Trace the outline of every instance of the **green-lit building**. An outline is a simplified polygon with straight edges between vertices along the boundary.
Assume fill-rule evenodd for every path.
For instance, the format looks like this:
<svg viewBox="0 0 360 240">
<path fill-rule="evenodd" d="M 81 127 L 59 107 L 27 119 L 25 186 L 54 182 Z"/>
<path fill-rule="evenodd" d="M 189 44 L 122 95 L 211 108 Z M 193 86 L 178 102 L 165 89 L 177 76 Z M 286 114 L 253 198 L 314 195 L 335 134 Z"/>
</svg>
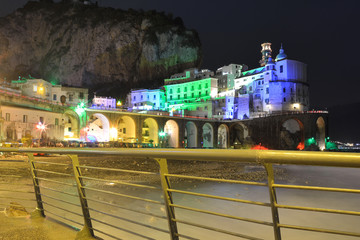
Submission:
<svg viewBox="0 0 360 240">
<path fill-rule="evenodd" d="M 175 115 L 199 117 L 211 118 L 213 113 L 212 99 L 216 97 L 218 93 L 218 80 L 212 76 L 215 74 L 212 71 L 206 70 L 189 69 L 183 73 L 172 75 L 170 79 L 165 79 L 166 108 L 169 110 L 171 115 Z"/>
</svg>

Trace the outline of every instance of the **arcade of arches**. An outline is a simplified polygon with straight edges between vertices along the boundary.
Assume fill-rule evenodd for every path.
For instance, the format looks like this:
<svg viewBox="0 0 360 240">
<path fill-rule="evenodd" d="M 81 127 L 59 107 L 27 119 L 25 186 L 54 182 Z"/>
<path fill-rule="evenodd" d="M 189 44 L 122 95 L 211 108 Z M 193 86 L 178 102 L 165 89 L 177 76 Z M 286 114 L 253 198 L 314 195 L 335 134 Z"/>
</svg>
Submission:
<svg viewBox="0 0 360 240">
<path fill-rule="evenodd" d="M 87 124 L 87 140 L 92 141 L 113 141 L 148 144 L 154 147 L 171 147 L 175 148 L 179 147 L 192 148 L 220 148 L 224 149 L 231 148 L 249 148 L 251 145 L 259 143 L 253 141 L 251 137 L 254 132 L 250 133 L 248 126 L 241 122 L 225 123 L 219 124 L 195 120 L 186 121 L 173 119 L 169 119 L 162 121 L 154 117 L 140 118 L 134 118 L 130 116 L 122 116 L 117 118 L 112 126 L 109 119 L 103 114 L 96 113 L 91 115 Z M 277 123 L 279 126 L 278 138 L 274 141 L 278 141 L 279 149 L 289 150 L 304 149 L 305 136 L 304 123 L 298 119 L 294 118 L 289 118 Z M 316 121 L 316 125 L 312 129 L 309 135 L 316 137 L 316 141 L 320 149 L 325 149 L 326 123 L 323 117 L 319 117 L 312 121 Z"/>
</svg>

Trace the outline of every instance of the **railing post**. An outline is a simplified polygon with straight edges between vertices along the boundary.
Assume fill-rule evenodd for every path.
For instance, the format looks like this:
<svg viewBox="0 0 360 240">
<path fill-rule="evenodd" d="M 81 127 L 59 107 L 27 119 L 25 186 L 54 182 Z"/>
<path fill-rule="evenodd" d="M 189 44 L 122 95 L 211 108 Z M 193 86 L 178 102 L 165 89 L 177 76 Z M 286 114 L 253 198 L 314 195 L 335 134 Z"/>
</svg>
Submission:
<svg viewBox="0 0 360 240">
<path fill-rule="evenodd" d="M 84 226 L 82 230 L 78 233 L 76 239 L 80 239 L 93 238 L 94 234 L 92 226 L 91 219 L 86 198 L 85 191 L 83 188 L 83 182 L 81 178 L 82 175 L 79 167 L 79 163 L 78 156 L 76 155 L 69 155 L 72 161 L 74 175 L 76 182 L 79 196 L 83 214 L 84 220 Z"/>
<path fill-rule="evenodd" d="M 265 163 L 264 165 L 267 172 L 268 180 L 268 185 L 270 198 L 271 208 L 272 213 L 273 225 L 275 240 L 281 240 L 281 234 L 279 224 L 279 217 L 278 210 L 276 206 L 277 202 L 276 194 L 275 190 L 273 186 L 274 182 L 274 175 L 273 168 L 272 164 Z"/>
<path fill-rule="evenodd" d="M 170 205 L 173 204 L 172 194 L 167 190 L 171 188 L 170 185 L 169 179 L 164 175 L 169 173 L 168 172 L 167 161 L 165 158 L 155 158 L 155 159 L 158 163 L 160 167 L 160 175 L 163 192 L 168 220 L 169 228 L 172 240 L 179 240 L 177 226 L 175 219 L 175 213 L 174 208 Z"/>
<path fill-rule="evenodd" d="M 36 211 L 36 212 L 32 214 L 32 217 L 41 216 L 41 217 L 45 217 L 43 205 L 41 196 L 39 182 L 37 178 L 36 166 L 35 168 L 35 166 L 33 153 L 28 153 L 27 155 L 29 160 L 30 166 L 30 170 L 34 187 L 34 190 L 37 204 Z"/>
</svg>

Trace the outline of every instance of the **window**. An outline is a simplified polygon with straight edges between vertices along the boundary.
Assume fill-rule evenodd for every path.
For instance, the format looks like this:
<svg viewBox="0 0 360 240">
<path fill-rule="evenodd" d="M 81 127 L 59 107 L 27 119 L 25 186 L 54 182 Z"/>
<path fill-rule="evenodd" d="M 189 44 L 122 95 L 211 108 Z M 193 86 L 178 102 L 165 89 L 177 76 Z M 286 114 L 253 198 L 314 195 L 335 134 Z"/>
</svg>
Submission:
<svg viewBox="0 0 360 240">
<path fill-rule="evenodd" d="M 170 100 L 172 100 L 172 94 L 170 97 Z"/>
<path fill-rule="evenodd" d="M 264 80 L 262 80 L 262 84 L 264 84 Z"/>
<path fill-rule="evenodd" d="M 141 95 L 141 100 L 143 100 L 143 95 Z"/>
<path fill-rule="evenodd" d="M 180 99 L 180 94 L 179 95 L 178 93 L 177 98 Z"/>
<path fill-rule="evenodd" d="M 23 115 L 23 123 L 27 123 L 28 119 L 28 116 L 27 115 Z"/>
<path fill-rule="evenodd" d="M 208 91 L 207 89 L 205 94 L 208 95 Z"/>
<path fill-rule="evenodd" d="M 55 94 L 53 94 L 53 100 L 56 101 L 57 99 L 57 95 Z"/>
<path fill-rule="evenodd" d="M 153 95 L 153 99 L 156 100 L 156 95 Z"/>
<path fill-rule="evenodd" d="M 192 84 L 191 88 L 192 92 L 194 90 L 194 86 Z"/>
<path fill-rule="evenodd" d="M 203 108 L 206 110 L 209 108 L 206 106 Z"/>
<path fill-rule="evenodd" d="M 136 101 L 136 96 L 135 97 L 134 95 L 133 100 Z"/>
<path fill-rule="evenodd" d="M 269 66 L 268 67 L 267 65 L 266 70 L 269 70 Z"/>
<path fill-rule="evenodd" d="M 185 87 L 184 89 L 185 93 L 187 91 L 187 87 Z"/>
<path fill-rule="evenodd" d="M 286 92 L 286 88 L 283 88 L 283 92 L 285 93 Z"/>
<path fill-rule="evenodd" d="M 180 93 L 180 88 L 177 88 L 177 93 Z"/>
<path fill-rule="evenodd" d="M 55 118 L 55 126 L 58 126 L 59 124 L 59 119 L 57 118 Z"/>
<path fill-rule="evenodd" d="M 283 101 L 284 102 L 286 102 L 286 98 L 284 96 Z"/>
<path fill-rule="evenodd" d="M 37 85 L 33 85 L 33 91 L 36 92 L 37 92 Z"/>
<path fill-rule="evenodd" d="M 205 88 L 208 88 L 208 83 L 205 83 Z"/>
<path fill-rule="evenodd" d="M 265 99 L 265 103 L 268 104 L 269 104 L 269 99 Z"/>
<path fill-rule="evenodd" d="M 192 93 L 192 98 L 194 98 L 194 93 Z"/>
<path fill-rule="evenodd" d="M 280 73 L 284 72 L 283 71 L 283 65 L 281 65 L 280 68 Z"/>
<path fill-rule="evenodd" d="M 147 95 L 147 100 L 149 100 L 149 95 Z"/>
<path fill-rule="evenodd" d="M 199 98 L 201 96 L 201 92 L 199 92 Z"/>
<path fill-rule="evenodd" d="M 172 88 L 171 90 L 170 88 L 170 94 L 174 93 L 173 92 Z"/>
<path fill-rule="evenodd" d="M 266 94 L 269 94 L 269 88 L 266 88 Z"/>
<path fill-rule="evenodd" d="M 290 88 L 292 94 L 293 90 L 291 87 L 291 90 Z"/>
<path fill-rule="evenodd" d="M 184 97 L 185 98 L 187 98 L 187 94 L 185 92 Z"/>
<path fill-rule="evenodd" d="M 6 121 L 10 121 L 10 113 L 6 113 Z"/>
<path fill-rule="evenodd" d="M 228 103 L 230 103 L 230 99 L 228 99 Z"/>
<path fill-rule="evenodd" d="M 68 127 L 68 132 L 71 132 L 71 127 Z"/>
<path fill-rule="evenodd" d="M 252 91 L 252 86 L 250 86 L 249 89 L 249 91 Z"/>
<path fill-rule="evenodd" d="M 69 96 L 69 100 L 70 102 L 73 101 L 73 95 L 71 93 Z"/>
<path fill-rule="evenodd" d="M 44 123 L 44 118 L 42 117 L 40 117 L 39 120 L 40 123 Z"/>
<path fill-rule="evenodd" d="M 85 93 L 81 92 L 79 94 L 79 99 L 84 99 L 84 94 Z"/>
</svg>

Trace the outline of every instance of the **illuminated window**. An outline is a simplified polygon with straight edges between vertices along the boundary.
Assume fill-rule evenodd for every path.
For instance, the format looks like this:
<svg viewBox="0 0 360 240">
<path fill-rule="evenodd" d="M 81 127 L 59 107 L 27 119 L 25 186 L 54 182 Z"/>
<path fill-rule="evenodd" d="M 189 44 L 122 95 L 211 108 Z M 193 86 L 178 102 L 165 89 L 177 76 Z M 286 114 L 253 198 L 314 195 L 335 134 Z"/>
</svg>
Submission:
<svg viewBox="0 0 360 240">
<path fill-rule="evenodd" d="M 27 123 L 28 119 L 28 116 L 27 115 L 23 115 L 23 123 Z"/>
<path fill-rule="evenodd" d="M 36 92 L 37 92 L 37 85 L 33 85 L 33 91 Z"/>
<path fill-rule="evenodd" d="M 280 68 L 280 73 L 284 72 L 283 71 L 283 65 L 281 65 Z"/>
</svg>

